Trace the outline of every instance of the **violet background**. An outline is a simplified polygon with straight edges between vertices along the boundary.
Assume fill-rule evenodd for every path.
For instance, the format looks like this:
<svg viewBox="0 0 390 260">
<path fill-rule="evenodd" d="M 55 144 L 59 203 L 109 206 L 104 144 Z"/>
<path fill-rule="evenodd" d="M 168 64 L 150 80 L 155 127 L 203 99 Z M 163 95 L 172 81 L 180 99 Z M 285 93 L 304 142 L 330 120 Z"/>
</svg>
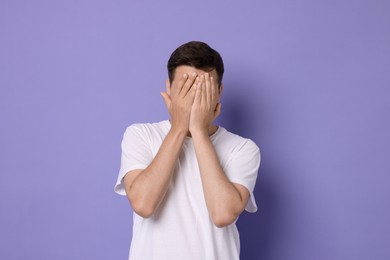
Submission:
<svg viewBox="0 0 390 260">
<path fill-rule="evenodd" d="M 259 207 L 257 214 L 244 213 L 239 221 L 242 243 L 242 259 L 287 260 L 390 259 L 390 119 L 390 1 L 304 1 L 173 1 L 55 1 L 51 0 L 21 1 L 1 0 L 0 8 L 0 259 L 127 259 L 131 235 L 131 211 L 126 198 L 116 195 L 113 190 L 120 163 L 120 144 L 125 128 L 134 122 L 149 122 L 167 119 L 168 115 L 159 92 L 164 90 L 167 60 L 171 52 L 182 43 L 192 40 L 206 41 L 223 55 L 226 67 L 220 124 L 234 132 L 254 140 L 262 150 L 262 162 L 255 193 Z"/>
</svg>

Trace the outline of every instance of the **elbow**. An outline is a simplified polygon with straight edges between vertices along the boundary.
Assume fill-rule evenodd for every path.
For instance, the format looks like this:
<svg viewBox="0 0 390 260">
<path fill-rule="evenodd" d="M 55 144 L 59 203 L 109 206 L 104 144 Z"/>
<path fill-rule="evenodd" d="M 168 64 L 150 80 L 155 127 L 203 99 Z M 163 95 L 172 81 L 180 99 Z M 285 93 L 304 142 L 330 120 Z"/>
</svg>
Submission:
<svg viewBox="0 0 390 260">
<path fill-rule="evenodd" d="M 213 214 L 211 217 L 211 219 L 213 223 L 216 227 L 221 228 L 228 226 L 235 222 L 238 216 L 238 214 L 230 213 L 223 213 L 225 214 L 220 213 L 218 214 Z"/>
<path fill-rule="evenodd" d="M 154 211 L 145 207 L 132 207 L 134 212 L 138 215 L 144 218 L 150 218 L 154 213 Z"/>
<path fill-rule="evenodd" d="M 136 214 L 144 218 L 149 218 L 154 214 L 155 210 L 155 208 L 147 203 L 137 200 L 132 200 L 129 198 L 130 203 L 133 210 Z"/>
</svg>

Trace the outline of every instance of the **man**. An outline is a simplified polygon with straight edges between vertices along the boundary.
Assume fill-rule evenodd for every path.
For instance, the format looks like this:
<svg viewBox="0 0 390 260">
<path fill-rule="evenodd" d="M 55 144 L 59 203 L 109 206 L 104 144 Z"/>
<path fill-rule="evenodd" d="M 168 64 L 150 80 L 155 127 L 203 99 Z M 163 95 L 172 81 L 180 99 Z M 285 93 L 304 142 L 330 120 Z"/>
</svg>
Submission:
<svg viewBox="0 0 390 260">
<path fill-rule="evenodd" d="M 218 52 L 201 42 L 189 42 L 176 49 L 172 54 L 168 62 L 168 72 L 169 78 L 166 83 L 166 92 L 161 93 L 170 115 L 170 120 L 149 124 L 135 124 L 127 128 L 122 143 L 121 167 L 115 189 L 117 193 L 127 196 L 133 209 L 133 234 L 129 259 L 134 260 L 188 260 L 239 259 L 240 246 L 238 233 L 235 222 L 244 209 L 254 213 L 257 209 L 253 193 L 260 161 L 259 149 L 254 142 L 229 132 L 221 126 L 217 126 L 212 123 L 221 111 L 220 97 L 223 89 L 222 82 L 224 67 L 222 59 Z"/>
</svg>

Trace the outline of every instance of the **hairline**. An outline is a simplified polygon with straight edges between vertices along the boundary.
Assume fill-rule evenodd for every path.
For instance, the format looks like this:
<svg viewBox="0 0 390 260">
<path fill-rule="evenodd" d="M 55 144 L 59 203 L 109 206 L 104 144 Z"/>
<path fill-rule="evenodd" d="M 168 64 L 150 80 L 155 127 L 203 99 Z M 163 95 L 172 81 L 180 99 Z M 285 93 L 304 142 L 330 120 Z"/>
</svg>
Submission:
<svg viewBox="0 0 390 260">
<path fill-rule="evenodd" d="M 207 72 L 216 71 L 217 77 L 217 81 L 219 87 L 222 83 L 219 78 L 220 78 L 215 67 L 209 66 L 211 67 L 201 67 L 203 68 L 193 66 L 188 64 L 182 64 L 175 67 L 171 74 L 172 75 L 172 83 L 176 75 L 176 69 L 181 66 L 187 66 L 200 70 Z M 169 77 L 169 72 L 168 75 Z M 169 79 L 170 80 L 171 82 L 171 79 Z"/>
</svg>

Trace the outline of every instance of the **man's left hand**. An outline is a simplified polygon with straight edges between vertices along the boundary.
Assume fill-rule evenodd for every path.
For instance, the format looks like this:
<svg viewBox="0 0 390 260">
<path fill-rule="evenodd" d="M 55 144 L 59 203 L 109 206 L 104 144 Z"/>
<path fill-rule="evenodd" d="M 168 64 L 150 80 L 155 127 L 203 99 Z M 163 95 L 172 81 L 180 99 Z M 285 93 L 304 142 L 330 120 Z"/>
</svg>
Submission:
<svg viewBox="0 0 390 260">
<path fill-rule="evenodd" d="M 208 134 L 209 129 L 211 125 L 214 120 L 220 113 L 221 105 L 219 101 L 219 92 L 217 88 L 215 79 L 212 76 L 211 78 L 209 73 L 205 73 L 205 74 L 197 78 L 195 84 L 196 90 L 194 102 L 192 106 L 190 120 L 189 129 L 192 134 Z"/>
</svg>

